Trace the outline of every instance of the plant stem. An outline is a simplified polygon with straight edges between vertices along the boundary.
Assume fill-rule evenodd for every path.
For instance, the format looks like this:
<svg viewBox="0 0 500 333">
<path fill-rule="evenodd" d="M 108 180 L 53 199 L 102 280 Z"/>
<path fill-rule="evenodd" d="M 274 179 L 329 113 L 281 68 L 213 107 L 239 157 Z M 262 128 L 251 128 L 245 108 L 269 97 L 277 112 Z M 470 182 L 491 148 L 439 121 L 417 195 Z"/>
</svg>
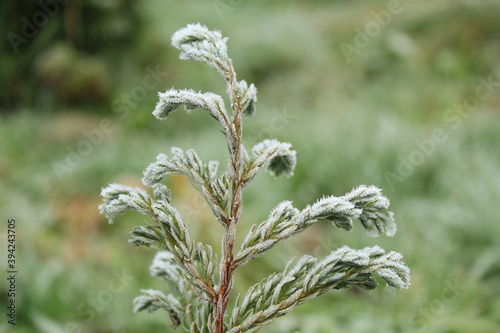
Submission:
<svg viewBox="0 0 500 333">
<path fill-rule="evenodd" d="M 219 291 L 217 295 L 214 310 L 214 314 L 216 333 L 224 333 L 224 317 L 227 307 L 229 298 L 229 294 L 232 289 L 234 280 L 234 264 L 233 251 L 235 236 L 235 230 L 241 213 L 242 201 L 241 159 L 242 118 L 242 109 L 237 96 L 237 85 L 236 76 L 232 68 L 232 64 L 229 63 L 230 72 L 228 73 L 227 78 L 231 100 L 232 118 L 235 131 L 235 136 L 229 144 L 230 152 L 230 162 L 233 173 L 232 186 L 232 199 L 230 217 L 226 226 L 226 232 L 223 239 L 223 255 L 221 260 L 220 277 L 220 284 Z"/>
</svg>

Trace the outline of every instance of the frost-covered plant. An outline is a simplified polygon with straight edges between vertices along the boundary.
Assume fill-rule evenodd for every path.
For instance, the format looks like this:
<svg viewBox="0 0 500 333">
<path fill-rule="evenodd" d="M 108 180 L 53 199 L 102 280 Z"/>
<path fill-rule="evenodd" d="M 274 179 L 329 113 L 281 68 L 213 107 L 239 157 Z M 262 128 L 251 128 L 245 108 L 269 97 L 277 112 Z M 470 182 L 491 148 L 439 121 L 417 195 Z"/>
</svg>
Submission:
<svg viewBox="0 0 500 333">
<path fill-rule="evenodd" d="M 344 246 L 320 260 L 308 255 L 289 262 L 282 272 L 273 274 L 251 287 L 244 296 L 238 295 L 230 316 L 226 316 L 235 270 L 317 222 L 331 222 L 333 226 L 346 230 L 352 230 L 354 220 L 359 220 L 370 236 L 386 235 L 393 236 L 396 231 L 393 215 L 389 210 L 389 201 L 376 186 L 360 186 L 342 197 L 327 196 L 301 210 L 294 208 L 291 201 L 283 201 L 276 206 L 265 221 L 251 228 L 238 251 L 234 253 L 236 228 L 242 212 L 242 191 L 263 167 L 275 176 L 292 176 L 296 161 L 296 153 L 289 144 L 269 139 L 256 144 L 249 154 L 242 143 L 242 116 L 255 114 L 257 90 L 254 85 L 237 80 L 231 61 L 227 54 L 226 41 L 218 31 L 211 31 L 199 24 L 193 24 L 177 31 L 172 37 L 172 45 L 181 51 L 181 59 L 202 61 L 216 69 L 226 81 L 231 110 L 228 114 L 222 97 L 215 94 L 173 89 L 159 94 L 160 99 L 153 113 L 158 119 L 164 119 L 183 104 L 186 110 L 204 109 L 220 125 L 229 149 L 229 169 L 220 174 L 218 161 L 203 162 L 194 150 L 171 149 L 170 156 L 159 154 L 157 160 L 146 168 L 142 181 L 153 192 L 114 183 L 102 190 L 103 203 L 99 210 L 111 221 L 131 208 L 149 217 L 151 222 L 132 228 L 130 244 L 159 250 L 150 268 L 151 274 L 165 280 L 176 288 L 176 292 L 166 295 L 158 290 L 142 290 L 142 295 L 134 299 L 134 311 L 165 309 L 175 327 L 180 326 L 189 332 L 212 333 L 238 333 L 258 328 L 285 314 L 300 304 L 330 290 L 356 286 L 371 290 L 378 285 L 374 276 L 378 275 L 393 289 L 409 288 L 409 270 L 401 260 L 401 254 L 394 252 L 387 253 L 378 246 L 357 250 Z M 167 175 L 184 175 L 203 196 L 216 219 L 225 230 L 220 261 L 210 245 L 195 242 L 190 237 L 187 226 L 178 210 L 171 205 L 171 192 L 161 182 Z"/>
</svg>

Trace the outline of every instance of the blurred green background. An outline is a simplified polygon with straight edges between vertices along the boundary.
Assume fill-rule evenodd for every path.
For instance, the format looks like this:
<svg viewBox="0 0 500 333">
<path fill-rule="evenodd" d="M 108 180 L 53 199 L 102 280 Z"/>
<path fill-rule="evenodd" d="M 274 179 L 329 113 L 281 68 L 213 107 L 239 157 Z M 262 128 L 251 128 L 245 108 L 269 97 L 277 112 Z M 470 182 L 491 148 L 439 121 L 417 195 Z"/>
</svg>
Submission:
<svg viewBox="0 0 500 333">
<path fill-rule="evenodd" d="M 289 198 L 299 209 L 325 195 L 342 195 L 360 184 L 376 184 L 390 198 L 399 230 L 394 238 L 369 238 L 359 225 L 349 234 L 326 224 L 316 226 L 245 267 L 237 274 L 235 293 L 242 292 L 271 272 L 280 270 L 290 257 L 307 253 L 321 257 L 344 244 L 357 248 L 378 244 L 388 250 L 400 251 L 411 269 L 412 287 L 393 296 L 382 287 L 370 292 L 354 289 L 327 293 L 261 330 L 271 332 L 500 332 L 500 22 L 499 1 L 245 1 L 241 0 L 189 1 L 72 0 L 67 2 L 1 1 L 0 28 L 2 32 L 0 74 L 0 183 L 2 271 L 6 272 L 6 219 L 16 218 L 18 279 L 16 327 L 9 326 L 4 313 L 0 325 L 0 332 L 173 332 L 166 312 L 132 314 L 132 301 L 142 288 L 165 288 L 147 271 L 155 252 L 127 246 L 128 232 L 143 221 L 141 215 L 130 213 L 109 226 L 98 210 L 100 188 L 111 182 L 139 185 L 143 170 L 161 152 L 168 153 L 171 146 L 196 149 L 203 159 L 227 160 L 225 141 L 206 112 L 176 112 L 162 123 L 152 116 L 158 93 L 174 86 L 224 94 L 224 83 L 217 73 L 203 64 L 178 60 L 178 51 L 170 46 L 171 35 L 185 24 L 199 22 L 229 37 L 228 49 L 239 78 L 255 84 L 259 90 L 257 114 L 245 120 L 244 140 L 248 147 L 267 137 L 293 143 L 299 161 L 293 178 L 276 180 L 267 174 L 260 174 L 244 194 L 245 206 L 238 233 L 242 238 L 252 224 L 261 222 L 278 202 Z M 174 177 L 166 180 L 194 238 L 210 243 L 218 250 L 222 231 L 201 199 L 186 182 Z M 7 300 L 7 283 L 1 283 L 3 305 Z"/>
</svg>

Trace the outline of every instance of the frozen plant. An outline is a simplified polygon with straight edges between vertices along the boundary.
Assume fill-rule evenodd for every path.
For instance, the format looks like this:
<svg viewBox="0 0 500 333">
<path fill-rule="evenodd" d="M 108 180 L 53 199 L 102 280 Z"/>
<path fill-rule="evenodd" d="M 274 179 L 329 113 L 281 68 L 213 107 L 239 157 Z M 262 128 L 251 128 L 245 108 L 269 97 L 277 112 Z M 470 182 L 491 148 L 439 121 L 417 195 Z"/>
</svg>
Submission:
<svg viewBox="0 0 500 333">
<path fill-rule="evenodd" d="M 159 154 L 156 161 L 146 168 L 142 182 L 153 191 L 115 184 L 111 184 L 101 192 L 104 202 L 99 208 L 111 223 L 116 216 L 123 214 L 129 209 L 135 210 L 149 217 L 149 223 L 132 228 L 130 245 L 159 249 L 150 268 L 151 275 L 159 277 L 175 287 L 174 293 L 166 294 L 156 290 L 142 290 L 142 295 L 134 299 L 134 311 L 165 309 L 174 325 L 192 333 L 237 333 L 258 329 L 290 311 L 300 304 L 332 289 L 342 289 L 357 286 L 366 290 L 377 287 L 376 274 L 392 289 L 408 288 L 410 278 L 408 269 L 398 252 L 387 253 L 377 246 L 357 250 L 344 246 L 334 251 L 322 260 L 308 255 L 288 262 L 282 272 L 273 274 L 251 287 L 245 295 L 238 295 L 230 315 L 226 315 L 236 269 L 256 258 L 317 222 L 331 222 L 333 226 L 350 231 L 355 220 L 359 220 L 370 236 L 386 235 L 394 236 L 396 229 L 388 199 L 374 186 L 360 186 L 342 197 L 327 196 L 301 210 L 294 207 L 290 201 L 282 201 L 271 212 L 266 220 L 251 228 L 238 251 L 234 251 L 236 228 L 242 212 L 242 192 L 261 169 L 265 169 L 275 176 L 292 176 L 296 161 L 296 154 L 290 144 L 268 139 L 258 143 L 248 153 L 242 143 L 242 116 L 250 116 L 256 112 L 257 90 L 253 84 L 237 80 L 231 60 L 227 54 L 226 39 L 217 31 L 211 31 L 199 24 L 192 24 L 175 32 L 171 44 L 181 51 L 180 59 L 201 61 L 216 69 L 226 81 L 231 110 L 227 113 L 223 98 L 215 94 L 173 89 L 159 94 L 159 101 L 153 113 L 158 119 L 164 119 L 182 105 L 188 112 L 199 108 L 208 112 L 221 127 L 221 132 L 225 135 L 229 152 L 228 171 L 219 172 L 219 161 L 203 162 L 194 150 L 171 149 L 170 155 Z M 216 219 L 224 230 L 220 260 L 211 246 L 191 240 L 185 221 L 178 210 L 171 205 L 171 192 L 161 181 L 168 175 L 184 175 L 203 196 Z"/>
</svg>

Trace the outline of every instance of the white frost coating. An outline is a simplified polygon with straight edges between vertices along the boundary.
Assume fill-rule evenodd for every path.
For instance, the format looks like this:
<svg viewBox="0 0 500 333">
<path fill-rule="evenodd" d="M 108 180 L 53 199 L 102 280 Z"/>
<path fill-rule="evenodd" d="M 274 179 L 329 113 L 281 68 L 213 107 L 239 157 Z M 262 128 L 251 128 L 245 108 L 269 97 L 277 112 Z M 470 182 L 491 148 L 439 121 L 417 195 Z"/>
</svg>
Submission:
<svg viewBox="0 0 500 333">
<path fill-rule="evenodd" d="M 350 230 L 353 228 L 352 219 L 358 218 L 362 211 L 355 208 L 354 204 L 339 197 L 329 196 L 318 200 L 318 201 L 311 206 L 307 206 L 301 213 L 301 218 L 304 221 L 299 221 L 306 226 L 310 225 L 318 221 L 330 221 L 338 227 L 346 230 Z"/>
<path fill-rule="evenodd" d="M 196 92 L 193 90 L 181 90 L 171 89 L 163 93 L 158 93 L 159 100 L 153 112 L 154 116 L 161 120 L 165 119 L 169 114 L 178 108 L 183 105 L 188 112 L 197 108 L 200 108 L 209 112 L 212 118 L 214 118 L 222 127 L 225 133 L 229 134 L 229 127 L 230 121 L 224 106 L 224 102 L 221 96 L 209 92 L 207 93 Z"/>
<path fill-rule="evenodd" d="M 144 176 L 142 180 L 145 185 L 154 188 L 166 175 L 175 175 L 179 174 L 187 176 L 195 188 L 202 194 L 217 218 L 221 222 L 227 220 L 227 213 L 225 209 L 228 207 L 230 199 L 230 183 L 229 174 L 226 172 L 219 176 L 217 174 L 219 161 L 211 161 L 206 164 L 203 163 L 194 150 L 190 149 L 184 153 L 181 148 L 171 147 L 171 158 L 164 154 L 158 154 L 156 162 L 150 164 L 144 172 Z"/>
<path fill-rule="evenodd" d="M 393 235 L 396 229 L 392 213 L 388 211 L 389 200 L 383 196 L 377 187 L 363 185 L 342 197 L 329 196 L 319 199 L 315 204 L 309 205 L 301 211 L 296 210 L 288 200 L 277 205 L 273 210 L 266 221 L 262 222 L 259 226 L 254 226 L 247 235 L 239 251 L 234 258 L 238 266 L 242 265 L 251 260 L 258 257 L 271 248 L 280 244 L 293 235 L 301 232 L 316 222 L 327 221 L 339 228 L 346 230 L 353 229 L 353 219 L 359 219 L 367 232 L 371 236 L 377 236 L 383 233 L 389 236 Z"/>
<path fill-rule="evenodd" d="M 167 155 L 160 153 L 157 157 L 156 161 L 150 164 L 144 171 L 144 176 L 142 179 L 143 184 L 149 187 L 153 187 L 157 184 L 167 175 L 175 174 L 176 166 L 168 157 Z"/>
<path fill-rule="evenodd" d="M 150 270 L 151 276 L 156 276 L 165 278 L 165 279 L 173 282 L 177 285 L 181 277 L 180 269 L 177 265 L 173 263 L 174 256 L 171 252 L 165 251 L 159 251 L 156 255 L 151 266 L 150 265 Z"/>
<path fill-rule="evenodd" d="M 179 30 L 172 36 L 172 45 L 181 51 L 180 58 L 184 60 L 194 60 L 207 63 L 210 66 L 216 69 L 224 76 L 226 75 L 230 68 L 228 64 L 230 61 L 227 54 L 227 48 L 226 43 L 229 38 L 223 38 L 220 31 L 211 31 L 205 26 L 198 23 L 196 24 L 188 24 L 186 27 Z"/>
<path fill-rule="evenodd" d="M 146 310 L 150 312 L 156 311 L 157 309 L 164 308 L 170 311 L 172 311 L 178 315 L 184 315 L 185 310 L 182 305 L 177 298 L 170 294 L 166 296 L 161 292 L 156 290 L 149 289 L 145 290 L 141 290 L 142 295 L 134 299 L 134 306 L 133 311 L 137 313 L 141 311 Z"/>
<path fill-rule="evenodd" d="M 288 262 L 283 272 L 273 274 L 259 283 L 251 287 L 243 299 L 241 305 L 237 302 L 231 317 L 229 333 L 242 332 L 265 325 L 277 317 L 286 313 L 302 303 L 331 289 L 341 289 L 356 286 L 372 290 L 377 284 L 372 275 L 378 275 L 391 287 L 397 289 L 407 289 L 410 284 L 409 269 L 400 261 L 402 257 L 399 253 L 393 252 L 385 254 L 384 250 L 377 246 L 356 250 L 343 246 L 322 260 L 307 255 L 300 258 L 292 268 L 292 261 Z"/>
<path fill-rule="evenodd" d="M 210 178 L 213 179 L 217 178 L 218 169 L 219 165 L 219 162 L 217 161 L 209 161 L 207 169 L 208 169 L 209 175 Z"/>
<path fill-rule="evenodd" d="M 104 202 L 99 207 L 100 213 L 105 215 L 108 219 L 110 224 L 113 223 L 113 219 L 117 216 L 124 214 L 128 209 L 132 209 L 146 215 L 149 215 L 149 204 L 151 201 L 146 191 L 128 186 L 117 184 L 111 184 L 107 187 L 101 190 L 101 196 Z"/>
<path fill-rule="evenodd" d="M 237 90 L 237 96 L 243 109 L 243 113 L 247 116 L 251 116 L 255 113 L 256 109 L 257 95 L 257 90 L 253 83 L 249 87 L 245 80 L 238 81 Z"/>
<path fill-rule="evenodd" d="M 170 202 L 171 200 L 171 192 L 166 185 L 160 184 L 158 183 L 153 186 L 153 192 L 155 199 L 155 200 L 162 201 Z"/>
<path fill-rule="evenodd" d="M 132 246 L 142 246 L 157 249 L 163 249 L 167 246 L 164 240 L 164 236 L 159 229 L 148 225 L 144 226 L 142 225 L 134 227 L 130 234 L 129 244 Z"/>
<path fill-rule="evenodd" d="M 266 170 L 276 177 L 283 175 L 292 176 L 296 163 L 296 151 L 291 149 L 292 145 L 289 143 L 284 143 L 280 142 L 275 139 L 271 140 L 267 139 L 253 146 L 251 161 L 243 173 L 243 178 L 244 184 L 248 184 L 255 176 L 262 167 L 266 165 Z"/>
<path fill-rule="evenodd" d="M 372 185 L 370 186 L 362 185 L 344 196 L 343 199 L 347 200 L 353 203 L 355 207 L 362 210 L 362 212 L 359 219 L 367 232 L 370 236 L 375 237 L 384 234 L 391 237 L 396 233 L 397 229 L 392 212 L 388 210 L 389 208 L 390 202 L 386 197 L 382 195 L 382 191 L 378 188 Z"/>
</svg>

